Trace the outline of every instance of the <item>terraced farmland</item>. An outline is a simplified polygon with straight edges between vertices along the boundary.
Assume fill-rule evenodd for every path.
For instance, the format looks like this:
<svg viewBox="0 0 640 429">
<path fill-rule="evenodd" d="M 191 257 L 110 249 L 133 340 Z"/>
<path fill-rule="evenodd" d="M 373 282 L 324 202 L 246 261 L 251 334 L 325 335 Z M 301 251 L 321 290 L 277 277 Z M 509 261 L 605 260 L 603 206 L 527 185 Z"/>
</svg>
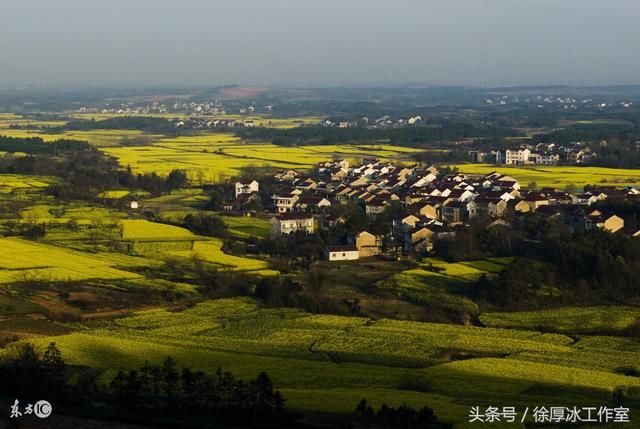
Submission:
<svg viewBox="0 0 640 429">
<path fill-rule="evenodd" d="M 118 369 L 138 366 L 145 360 L 158 361 L 168 354 L 191 367 L 213 372 L 220 365 L 243 377 L 252 377 L 257 370 L 266 370 L 287 396 L 292 408 L 340 412 L 350 412 L 359 398 L 372 396 L 373 401 L 433 406 L 437 414 L 448 421 L 461 423 L 465 421 L 470 406 L 502 401 L 511 405 L 552 405 L 569 400 L 584 406 L 607 403 L 616 387 L 640 387 L 640 379 L 616 374 L 613 367 L 622 360 L 640 362 L 640 343 L 605 337 L 584 337 L 578 341 L 562 334 L 544 334 L 534 331 L 485 328 L 322 315 L 313 315 L 292 309 L 261 309 L 249 299 L 225 299 L 206 302 L 179 313 L 158 310 L 142 311 L 131 317 L 117 320 L 111 329 L 97 329 L 56 337 L 56 342 L 71 363 L 89 365 L 107 370 L 104 379 Z M 587 358 L 598 354 L 598 362 L 610 362 L 614 365 L 589 363 Z M 50 339 L 37 340 L 44 345 Z M 423 385 L 429 388 L 410 388 Z"/>
</svg>

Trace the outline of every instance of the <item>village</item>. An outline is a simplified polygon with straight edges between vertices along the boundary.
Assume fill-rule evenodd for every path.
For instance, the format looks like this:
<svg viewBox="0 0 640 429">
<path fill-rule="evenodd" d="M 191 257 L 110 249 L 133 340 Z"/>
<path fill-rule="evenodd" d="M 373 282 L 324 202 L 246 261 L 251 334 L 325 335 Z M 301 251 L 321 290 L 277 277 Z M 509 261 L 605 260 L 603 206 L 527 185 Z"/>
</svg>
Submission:
<svg viewBox="0 0 640 429">
<path fill-rule="evenodd" d="M 346 160 L 336 160 L 319 163 L 313 174 L 306 174 L 290 169 L 275 173 L 275 191 L 271 196 L 271 235 L 274 239 L 296 234 L 310 235 L 322 230 L 328 230 L 348 220 L 336 214 L 332 207 L 343 204 L 358 204 L 371 220 L 393 208 L 391 233 L 386 236 L 377 236 L 365 230 L 353 235 L 342 237 L 341 242 L 326 248 L 325 255 L 329 261 L 352 260 L 384 253 L 423 254 L 432 250 L 435 240 L 454 236 L 457 232 L 473 223 L 489 228 L 507 225 L 516 217 L 534 213 L 565 226 L 572 234 L 598 228 L 611 232 L 640 236 L 639 230 L 625 226 L 623 217 L 615 213 L 596 209 L 593 204 L 606 200 L 621 200 L 639 198 L 640 190 L 634 188 L 596 187 L 579 192 L 548 188 L 536 189 L 525 189 L 512 177 L 502 174 L 473 175 L 440 170 L 436 167 L 410 166 L 396 165 L 390 162 L 372 159 L 353 166 Z M 235 182 L 235 201 L 225 204 L 225 212 L 256 216 L 255 202 L 259 200 L 260 183 L 256 180 Z"/>
</svg>

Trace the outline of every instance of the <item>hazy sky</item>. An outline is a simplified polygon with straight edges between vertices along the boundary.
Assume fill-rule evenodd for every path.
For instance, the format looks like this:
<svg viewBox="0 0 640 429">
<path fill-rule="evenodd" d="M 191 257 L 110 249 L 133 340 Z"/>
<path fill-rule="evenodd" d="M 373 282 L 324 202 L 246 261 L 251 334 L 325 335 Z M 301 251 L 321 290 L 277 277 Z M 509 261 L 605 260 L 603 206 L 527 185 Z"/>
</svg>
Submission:
<svg viewBox="0 0 640 429">
<path fill-rule="evenodd" d="M 419 82 L 480 85 L 546 83 L 573 84 L 599 84 L 640 83 L 640 0 L 224 0 L 5 0 L 0 10 L 0 85 L 27 84 L 101 84 L 110 83 L 208 85 L 231 83 L 266 84 L 319 84 L 365 82 Z"/>
</svg>

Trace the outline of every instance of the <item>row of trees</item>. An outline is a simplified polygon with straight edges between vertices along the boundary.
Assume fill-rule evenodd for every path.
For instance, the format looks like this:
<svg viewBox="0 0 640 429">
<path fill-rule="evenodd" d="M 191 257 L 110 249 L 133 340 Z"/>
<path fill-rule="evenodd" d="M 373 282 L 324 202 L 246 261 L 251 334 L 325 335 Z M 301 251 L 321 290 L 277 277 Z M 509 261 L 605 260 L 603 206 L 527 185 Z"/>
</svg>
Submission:
<svg viewBox="0 0 640 429">
<path fill-rule="evenodd" d="M 13 153 L 18 152 L 33 154 L 49 154 L 53 155 L 70 152 L 85 151 L 91 151 L 93 148 L 86 142 L 69 139 L 60 139 L 50 143 L 46 143 L 42 138 L 38 137 L 21 138 L 13 137 L 0 136 L 0 151 Z"/>
<path fill-rule="evenodd" d="M 116 117 L 99 120 L 73 120 L 62 126 L 50 130 L 50 132 L 61 132 L 69 130 L 75 131 L 106 130 L 131 130 L 140 131 L 151 134 L 156 134 L 175 135 L 177 132 L 175 123 L 164 118 L 147 116 L 126 116 L 122 117 Z"/>
<path fill-rule="evenodd" d="M 124 408 L 139 408 L 167 410 L 173 413 L 222 413 L 230 415 L 255 416 L 278 416 L 284 413 L 285 398 L 280 392 L 274 389 L 273 384 L 267 373 L 262 372 L 254 379 L 248 382 L 237 379 L 229 372 L 223 372 L 219 367 L 214 376 L 186 368 L 179 369 L 175 360 L 168 356 L 161 365 L 152 365 L 147 362 L 137 370 L 132 370 L 127 373 L 120 371 L 110 383 L 110 392 L 116 404 Z"/>
<path fill-rule="evenodd" d="M 452 427 L 439 421 L 432 408 L 426 406 L 418 410 L 405 404 L 395 407 L 391 407 L 383 403 L 376 412 L 366 399 L 362 399 L 356 407 L 356 414 L 363 425 L 384 428 L 390 427 L 400 429 L 442 429 Z"/>
<path fill-rule="evenodd" d="M 0 361 L 0 398 L 11 402 L 16 398 L 33 400 L 45 398 L 68 413 L 83 415 L 110 415 L 113 410 L 123 410 L 118 416 L 126 421 L 128 416 L 136 417 L 131 410 L 141 410 L 145 412 L 156 412 L 165 417 L 186 418 L 209 416 L 230 418 L 242 421 L 258 417 L 263 421 L 277 421 L 285 416 L 285 398 L 274 386 L 267 373 L 262 372 L 254 379 L 246 382 L 219 368 L 213 376 L 187 368 L 179 368 L 175 360 L 168 356 L 159 366 L 147 362 L 139 369 L 119 372 L 108 384 L 108 388 L 98 387 L 94 379 L 85 377 L 86 373 L 83 369 L 68 367 L 55 343 L 50 343 L 42 353 L 28 342 L 14 345 Z M 106 404 L 111 412 L 106 414 L 104 409 L 93 409 L 95 403 Z M 68 384 L 75 374 L 80 381 Z"/>
<path fill-rule="evenodd" d="M 518 131 L 510 128 L 482 125 L 476 125 L 470 122 L 453 122 L 445 121 L 437 126 L 420 126 L 397 128 L 367 128 L 363 127 L 347 128 L 340 128 L 317 126 L 310 126 L 288 129 L 266 128 L 259 127 L 240 130 L 241 136 L 248 139 L 269 140 L 278 145 L 289 146 L 293 145 L 316 144 L 329 145 L 348 142 L 366 142 L 377 143 L 381 141 L 388 142 L 393 145 L 420 147 L 431 144 L 445 144 L 449 142 L 470 138 L 490 138 L 516 136 L 523 135 Z"/>
</svg>

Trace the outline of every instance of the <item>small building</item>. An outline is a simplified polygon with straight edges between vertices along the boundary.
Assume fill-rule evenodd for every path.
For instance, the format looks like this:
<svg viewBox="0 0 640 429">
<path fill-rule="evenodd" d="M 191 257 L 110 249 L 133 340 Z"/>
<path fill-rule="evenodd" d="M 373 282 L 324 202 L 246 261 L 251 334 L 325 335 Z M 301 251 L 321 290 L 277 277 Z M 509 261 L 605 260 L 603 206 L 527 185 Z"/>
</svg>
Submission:
<svg viewBox="0 0 640 429">
<path fill-rule="evenodd" d="M 380 239 L 376 236 L 366 231 L 362 231 L 354 237 L 355 246 L 358 250 L 360 254 L 360 257 L 367 257 L 374 256 L 381 253 L 381 246 Z"/>
<path fill-rule="evenodd" d="M 341 261 L 356 260 L 360 258 L 360 253 L 357 247 L 353 245 L 347 245 L 345 246 L 326 246 L 325 252 L 326 258 L 330 261 Z"/>
<path fill-rule="evenodd" d="M 297 189 L 285 188 L 287 189 L 280 189 L 276 194 L 272 196 L 272 200 L 274 201 L 274 205 L 278 213 L 285 213 L 294 211 L 294 204 L 300 197 L 301 191 Z"/>
<path fill-rule="evenodd" d="M 301 173 L 291 169 L 287 169 L 289 170 L 284 170 L 277 172 L 274 176 L 274 178 L 280 181 L 287 182 L 291 182 L 301 175 Z"/>
<path fill-rule="evenodd" d="M 136 201 L 131 201 L 130 204 L 130 208 L 134 210 L 138 209 L 139 207 L 139 203 Z"/>
<path fill-rule="evenodd" d="M 614 233 L 624 228 L 624 220 L 620 217 L 614 214 L 603 213 L 598 210 L 595 210 L 587 215 L 585 225 L 585 229 L 589 230 L 595 227 L 605 230 L 609 232 Z"/>
<path fill-rule="evenodd" d="M 248 194 L 257 193 L 259 190 L 259 184 L 256 180 L 248 181 L 241 181 L 243 180 L 235 182 L 235 194 L 236 198 L 243 194 Z"/>
<path fill-rule="evenodd" d="M 414 252 L 418 253 L 424 251 L 431 251 L 433 244 L 432 237 L 434 234 L 432 227 L 424 226 L 418 226 L 406 231 L 404 237 L 404 250 L 410 252 Z"/>
<path fill-rule="evenodd" d="M 505 164 L 509 165 L 518 164 L 525 164 L 530 162 L 529 159 L 531 152 L 528 148 L 520 148 L 516 150 L 511 150 L 507 149 L 505 152 Z"/>
<path fill-rule="evenodd" d="M 438 219 L 438 211 L 441 205 L 437 203 L 425 202 L 419 202 L 409 206 L 409 212 L 413 212 L 423 216 L 426 216 L 432 219 Z"/>
<path fill-rule="evenodd" d="M 448 203 L 441 207 L 441 219 L 451 224 L 456 224 L 464 222 L 474 217 L 477 212 L 476 203 L 472 201 L 467 202 L 457 201 Z"/>
<path fill-rule="evenodd" d="M 287 213 L 283 213 L 271 218 L 271 234 L 272 238 L 283 237 L 300 231 L 306 234 L 313 234 L 314 230 L 314 219 L 312 215 L 305 213 L 299 213 L 291 212 Z"/>
<path fill-rule="evenodd" d="M 366 203 L 365 208 L 366 215 L 375 216 L 383 212 L 389 206 L 389 202 L 387 200 L 377 197 L 375 197 Z"/>
<path fill-rule="evenodd" d="M 530 192 L 522 197 L 522 201 L 529 205 L 529 211 L 533 212 L 537 210 L 539 207 L 550 204 L 549 198 L 537 192 Z"/>
<path fill-rule="evenodd" d="M 514 211 L 522 213 L 527 213 L 531 211 L 531 207 L 526 201 L 519 199 L 517 200 L 512 200 L 509 205 L 513 208 Z"/>
<path fill-rule="evenodd" d="M 310 196 L 301 196 L 293 205 L 294 210 L 301 211 L 316 212 L 331 206 L 331 202 L 326 198 L 322 197 Z"/>
</svg>

